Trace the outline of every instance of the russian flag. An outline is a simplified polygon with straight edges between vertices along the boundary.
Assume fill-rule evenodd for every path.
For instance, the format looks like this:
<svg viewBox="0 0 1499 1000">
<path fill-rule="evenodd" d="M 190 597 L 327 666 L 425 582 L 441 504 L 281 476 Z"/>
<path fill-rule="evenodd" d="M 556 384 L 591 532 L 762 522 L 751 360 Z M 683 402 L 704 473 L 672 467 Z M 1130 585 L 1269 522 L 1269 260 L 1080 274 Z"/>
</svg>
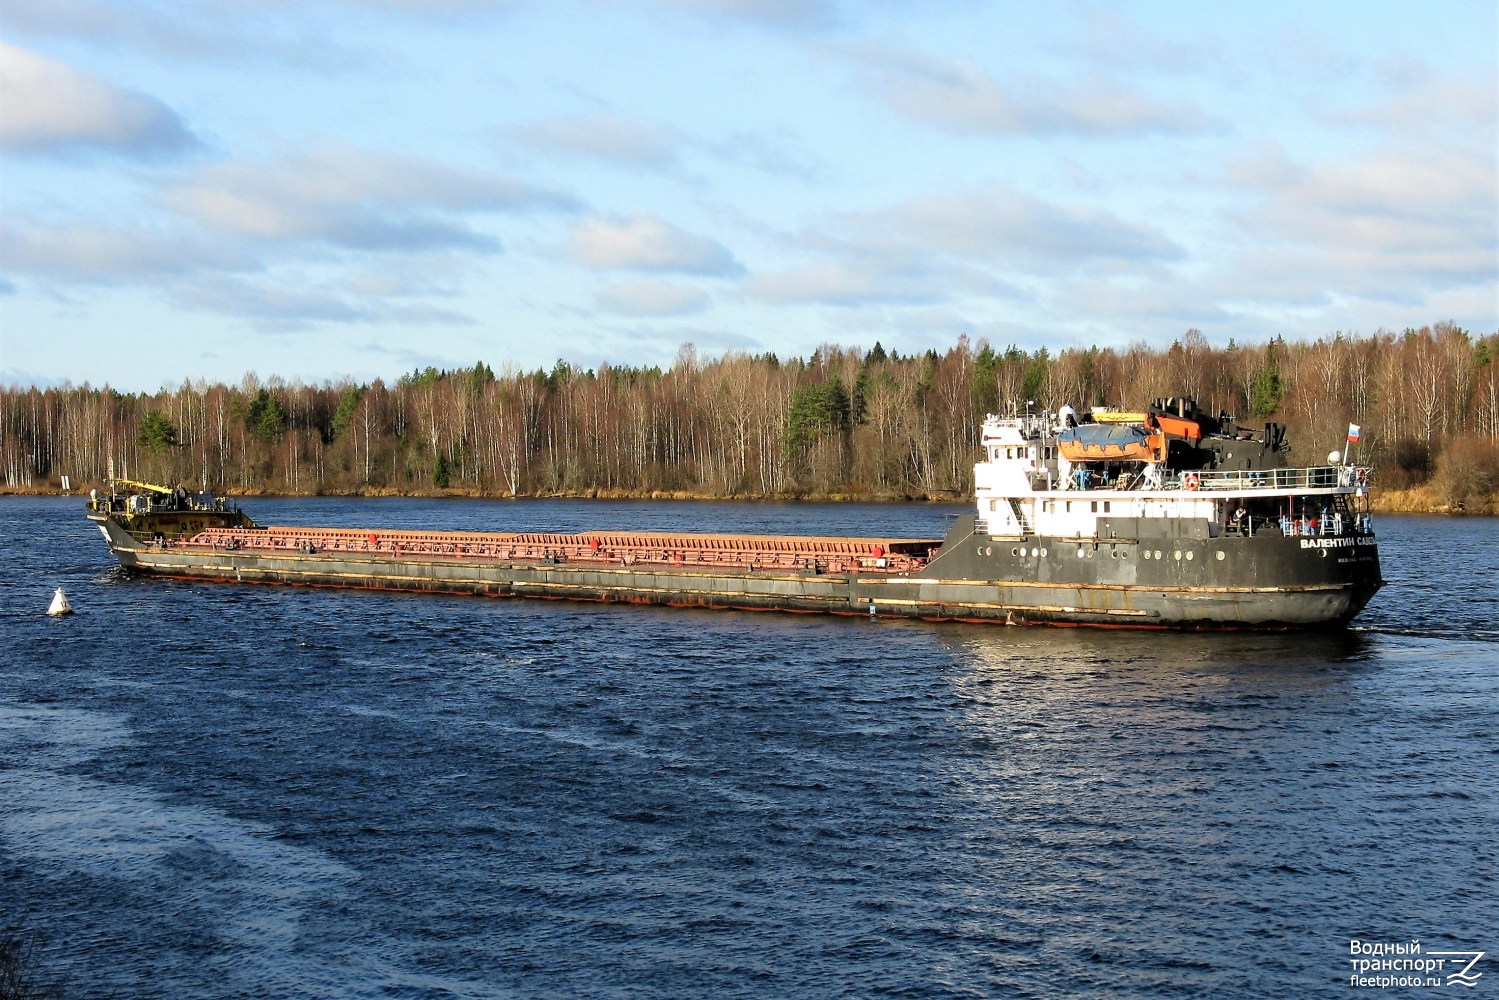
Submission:
<svg viewBox="0 0 1499 1000">
<path fill-rule="evenodd" d="M 1357 442 L 1360 437 L 1360 425 L 1350 423 L 1348 430 L 1347 440 L 1350 442 Z"/>
</svg>

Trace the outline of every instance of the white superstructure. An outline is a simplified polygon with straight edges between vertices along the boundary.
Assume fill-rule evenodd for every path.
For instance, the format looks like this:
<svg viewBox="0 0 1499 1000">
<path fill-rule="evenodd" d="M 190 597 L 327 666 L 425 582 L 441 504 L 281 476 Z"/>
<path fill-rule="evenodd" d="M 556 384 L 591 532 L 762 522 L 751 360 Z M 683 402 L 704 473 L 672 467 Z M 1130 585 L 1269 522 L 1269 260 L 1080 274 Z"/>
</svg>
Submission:
<svg viewBox="0 0 1499 1000">
<path fill-rule="evenodd" d="M 1109 537 L 1107 520 L 1142 518 L 1196 522 L 1210 538 L 1227 532 L 1254 533 L 1268 525 L 1284 534 L 1340 535 L 1354 530 L 1356 514 L 1346 497 L 1367 497 L 1369 469 L 1343 464 L 1303 468 L 1231 468 L 1235 446 L 1242 454 L 1250 444 L 1242 438 L 1205 439 L 1192 447 L 1211 458 L 1207 468 L 1175 470 L 1166 462 L 1116 460 L 1069 462 L 1062 454 L 1057 440 L 1068 418 L 1065 413 L 986 417 L 982 432 L 984 459 L 974 466 L 978 526 L 992 537 L 1040 536 L 1092 540 Z"/>
</svg>

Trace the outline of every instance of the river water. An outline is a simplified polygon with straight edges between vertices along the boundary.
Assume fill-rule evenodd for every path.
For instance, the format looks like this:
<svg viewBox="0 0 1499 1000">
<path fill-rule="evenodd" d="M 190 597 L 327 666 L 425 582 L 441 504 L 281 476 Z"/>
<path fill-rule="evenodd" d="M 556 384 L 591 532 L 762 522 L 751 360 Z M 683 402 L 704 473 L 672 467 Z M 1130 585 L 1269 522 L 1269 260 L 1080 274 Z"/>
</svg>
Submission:
<svg viewBox="0 0 1499 1000">
<path fill-rule="evenodd" d="M 31 971 L 64 997 L 791 997 L 1306 996 L 1374 992 L 1350 983 L 1351 940 L 1499 954 L 1499 520 L 1378 518 L 1387 586 L 1346 633 L 1182 634 L 961 625 L 135 580 L 120 577 L 77 500 L 0 497 L 0 922 L 33 943 Z M 936 537 L 957 509 L 931 506 L 264 499 L 246 505 L 261 523 L 553 530 L 636 528 Z M 54 586 L 65 587 L 78 613 L 63 620 L 43 616 Z"/>
</svg>

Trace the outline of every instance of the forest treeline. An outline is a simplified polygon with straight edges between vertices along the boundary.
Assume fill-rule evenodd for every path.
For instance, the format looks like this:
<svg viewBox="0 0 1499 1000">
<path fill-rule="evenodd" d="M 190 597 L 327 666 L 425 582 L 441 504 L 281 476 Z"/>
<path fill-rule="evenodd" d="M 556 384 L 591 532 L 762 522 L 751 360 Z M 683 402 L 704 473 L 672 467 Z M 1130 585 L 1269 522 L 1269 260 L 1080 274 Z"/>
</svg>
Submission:
<svg viewBox="0 0 1499 1000">
<path fill-rule="evenodd" d="M 490 495 L 682 493 L 726 497 L 854 496 L 876 498 L 956 497 L 970 494 L 982 417 L 1033 401 L 1036 409 L 1107 404 L 1138 409 L 1156 397 L 1191 394 L 1210 412 L 1227 411 L 1249 427 L 1275 420 L 1287 425 L 1295 462 L 1316 463 L 1344 443 L 1348 423 L 1362 426 L 1357 460 L 1375 464 L 1378 484 L 1399 489 L 1428 484 L 1455 507 L 1489 496 L 1499 483 L 1499 333 L 1476 337 L 1450 323 L 1371 335 L 1332 334 L 1315 341 L 1213 347 L 1194 329 L 1166 347 L 997 349 L 962 337 L 947 351 L 902 355 L 881 348 L 822 347 L 808 359 L 734 353 L 706 360 L 687 344 L 669 368 L 610 366 L 585 371 L 559 360 L 548 372 L 489 367 L 417 371 L 391 381 L 306 383 L 248 374 L 236 386 L 193 381 L 149 395 L 85 386 L 0 388 L 0 482 L 11 490 L 57 489 L 66 474 L 76 488 L 99 483 L 109 475 L 246 492 L 306 494 L 451 490 Z"/>
</svg>

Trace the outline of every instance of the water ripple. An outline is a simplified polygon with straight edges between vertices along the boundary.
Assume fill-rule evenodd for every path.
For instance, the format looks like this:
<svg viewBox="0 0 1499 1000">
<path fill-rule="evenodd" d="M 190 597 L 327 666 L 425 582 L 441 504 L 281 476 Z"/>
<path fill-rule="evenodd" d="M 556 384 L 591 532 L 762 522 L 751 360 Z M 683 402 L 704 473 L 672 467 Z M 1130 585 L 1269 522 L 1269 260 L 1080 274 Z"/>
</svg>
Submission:
<svg viewBox="0 0 1499 1000">
<path fill-rule="evenodd" d="M 44 962 L 79 996 L 472 997 L 1299 995 L 1345 988 L 1350 938 L 1493 948 L 1498 707 L 1492 697 L 1495 531 L 1488 523 L 1387 519 L 1382 546 L 1391 582 L 1352 631 L 1324 634 L 1185 635 L 973 627 L 122 580 L 108 571 L 72 504 L 0 500 L 0 529 L 23 542 L 0 585 L 0 635 L 15 654 L 0 665 L 0 915 L 36 929 Z M 768 505 L 538 505 L 266 501 L 275 521 L 311 519 L 497 527 L 544 510 L 550 527 L 623 526 L 638 516 L 667 531 L 693 518 L 816 532 L 839 510 Z M 874 513 L 890 534 L 916 534 L 927 507 L 884 507 Z M 1420 566 L 1462 558 L 1465 571 L 1441 587 L 1413 586 Z M 41 616 L 53 585 L 66 585 L 80 614 L 60 623 Z"/>
</svg>

